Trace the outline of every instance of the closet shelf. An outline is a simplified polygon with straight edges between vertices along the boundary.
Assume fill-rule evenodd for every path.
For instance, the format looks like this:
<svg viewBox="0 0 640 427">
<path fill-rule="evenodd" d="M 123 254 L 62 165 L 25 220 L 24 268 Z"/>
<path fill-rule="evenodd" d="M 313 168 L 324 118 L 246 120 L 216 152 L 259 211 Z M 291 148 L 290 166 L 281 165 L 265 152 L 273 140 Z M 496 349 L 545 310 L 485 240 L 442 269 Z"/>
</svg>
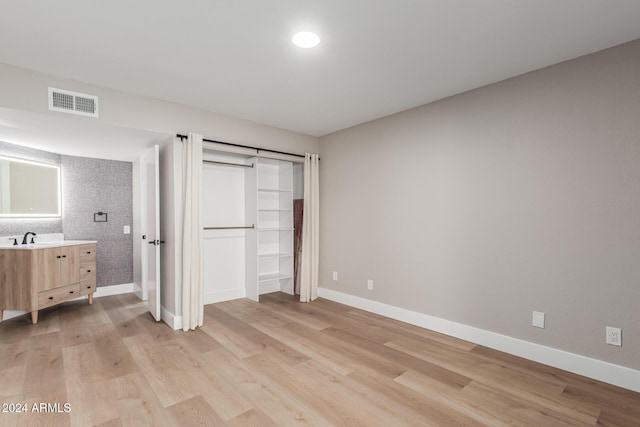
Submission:
<svg viewBox="0 0 640 427">
<path fill-rule="evenodd" d="M 259 258 L 263 259 L 272 258 L 281 258 L 292 257 L 292 254 L 284 253 L 266 253 L 264 254 L 258 254 Z"/>
<path fill-rule="evenodd" d="M 269 274 L 263 274 L 258 276 L 258 282 L 264 282 L 277 280 L 284 279 L 289 279 L 292 277 L 290 274 L 276 273 L 271 273 Z"/>
<path fill-rule="evenodd" d="M 290 189 L 283 189 L 265 188 L 259 188 L 256 190 L 263 192 L 282 193 L 292 192 L 294 190 Z"/>
<path fill-rule="evenodd" d="M 258 291 L 260 295 L 277 291 L 293 294 L 293 264 L 294 236 L 293 219 L 294 215 L 293 204 L 293 165 L 290 161 L 268 160 L 257 158 L 255 172 L 249 172 L 250 176 L 255 175 L 255 184 L 254 189 L 256 200 L 253 216 L 257 214 L 256 223 L 258 232 L 257 239 L 257 273 L 246 279 L 254 283 L 257 277 Z"/>
</svg>

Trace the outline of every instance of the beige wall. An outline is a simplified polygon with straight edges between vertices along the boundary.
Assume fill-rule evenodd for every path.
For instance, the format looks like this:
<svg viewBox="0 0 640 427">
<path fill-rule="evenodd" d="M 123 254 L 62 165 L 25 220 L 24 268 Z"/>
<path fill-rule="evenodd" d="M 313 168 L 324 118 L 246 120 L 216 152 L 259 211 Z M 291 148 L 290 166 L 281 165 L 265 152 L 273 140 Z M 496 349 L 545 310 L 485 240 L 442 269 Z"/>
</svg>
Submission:
<svg viewBox="0 0 640 427">
<path fill-rule="evenodd" d="M 321 286 L 339 291 L 636 369 L 640 368 L 640 128 L 640 40 L 355 127 L 321 138 Z M 623 348 L 604 344 L 606 325 L 623 328 Z M 546 312 L 546 330 L 531 327 L 532 310 Z M 374 279 L 374 291 L 367 291 L 367 279 Z M 331 271 L 339 272 L 339 282 L 332 281 Z"/>
</svg>

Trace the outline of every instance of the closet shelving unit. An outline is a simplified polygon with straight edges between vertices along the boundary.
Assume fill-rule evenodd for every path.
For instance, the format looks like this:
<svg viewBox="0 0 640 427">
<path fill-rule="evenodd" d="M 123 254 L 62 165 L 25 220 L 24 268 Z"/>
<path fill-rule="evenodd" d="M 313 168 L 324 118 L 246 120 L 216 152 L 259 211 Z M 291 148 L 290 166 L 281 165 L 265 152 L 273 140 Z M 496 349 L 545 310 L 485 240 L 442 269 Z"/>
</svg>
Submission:
<svg viewBox="0 0 640 427">
<path fill-rule="evenodd" d="M 256 274 L 257 286 L 257 291 L 259 295 L 277 291 L 293 294 L 293 169 L 292 162 L 261 158 L 255 158 L 255 206 L 257 238 L 255 258 L 253 262 L 257 262 Z"/>
</svg>

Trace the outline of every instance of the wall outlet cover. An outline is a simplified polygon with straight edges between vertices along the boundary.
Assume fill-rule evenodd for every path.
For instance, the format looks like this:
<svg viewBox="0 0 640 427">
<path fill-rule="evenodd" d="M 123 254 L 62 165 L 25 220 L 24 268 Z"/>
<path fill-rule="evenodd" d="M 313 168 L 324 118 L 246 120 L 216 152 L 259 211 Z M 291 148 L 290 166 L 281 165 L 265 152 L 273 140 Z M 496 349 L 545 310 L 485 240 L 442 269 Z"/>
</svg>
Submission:
<svg viewBox="0 0 640 427">
<path fill-rule="evenodd" d="M 338 279 L 338 273 L 335 271 L 333 271 L 333 281 L 337 281 Z"/>
<path fill-rule="evenodd" d="M 369 290 L 373 290 L 373 280 L 369 279 L 367 282 L 367 289 Z"/>
<path fill-rule="evenodd" d="M 621 328 L 610 327 L 606 327 L 606 343 L 610 345 L 617 346 L 622 346 L 621 332 Z"/>
</svg>

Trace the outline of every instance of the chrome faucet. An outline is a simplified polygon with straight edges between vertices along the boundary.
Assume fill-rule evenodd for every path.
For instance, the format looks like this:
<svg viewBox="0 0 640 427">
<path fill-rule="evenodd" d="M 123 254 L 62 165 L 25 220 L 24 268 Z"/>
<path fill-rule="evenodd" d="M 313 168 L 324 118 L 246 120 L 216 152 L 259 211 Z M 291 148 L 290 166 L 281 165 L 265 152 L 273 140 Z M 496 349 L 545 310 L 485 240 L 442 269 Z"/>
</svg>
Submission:
<svg viewBox="0 0 640 427">
<path fill-rule="evenodd" d="M 28 243 L 27 240 L 29 235 L 32 235 L 31 242 L 29 243 L 35 243 L 34 241 L 34 237 L 35 237 L 38 235 L 34 232 L 26 232 L 24 236 L 22 242 L 23 245 L 25 245 Z"/>
</svg>

